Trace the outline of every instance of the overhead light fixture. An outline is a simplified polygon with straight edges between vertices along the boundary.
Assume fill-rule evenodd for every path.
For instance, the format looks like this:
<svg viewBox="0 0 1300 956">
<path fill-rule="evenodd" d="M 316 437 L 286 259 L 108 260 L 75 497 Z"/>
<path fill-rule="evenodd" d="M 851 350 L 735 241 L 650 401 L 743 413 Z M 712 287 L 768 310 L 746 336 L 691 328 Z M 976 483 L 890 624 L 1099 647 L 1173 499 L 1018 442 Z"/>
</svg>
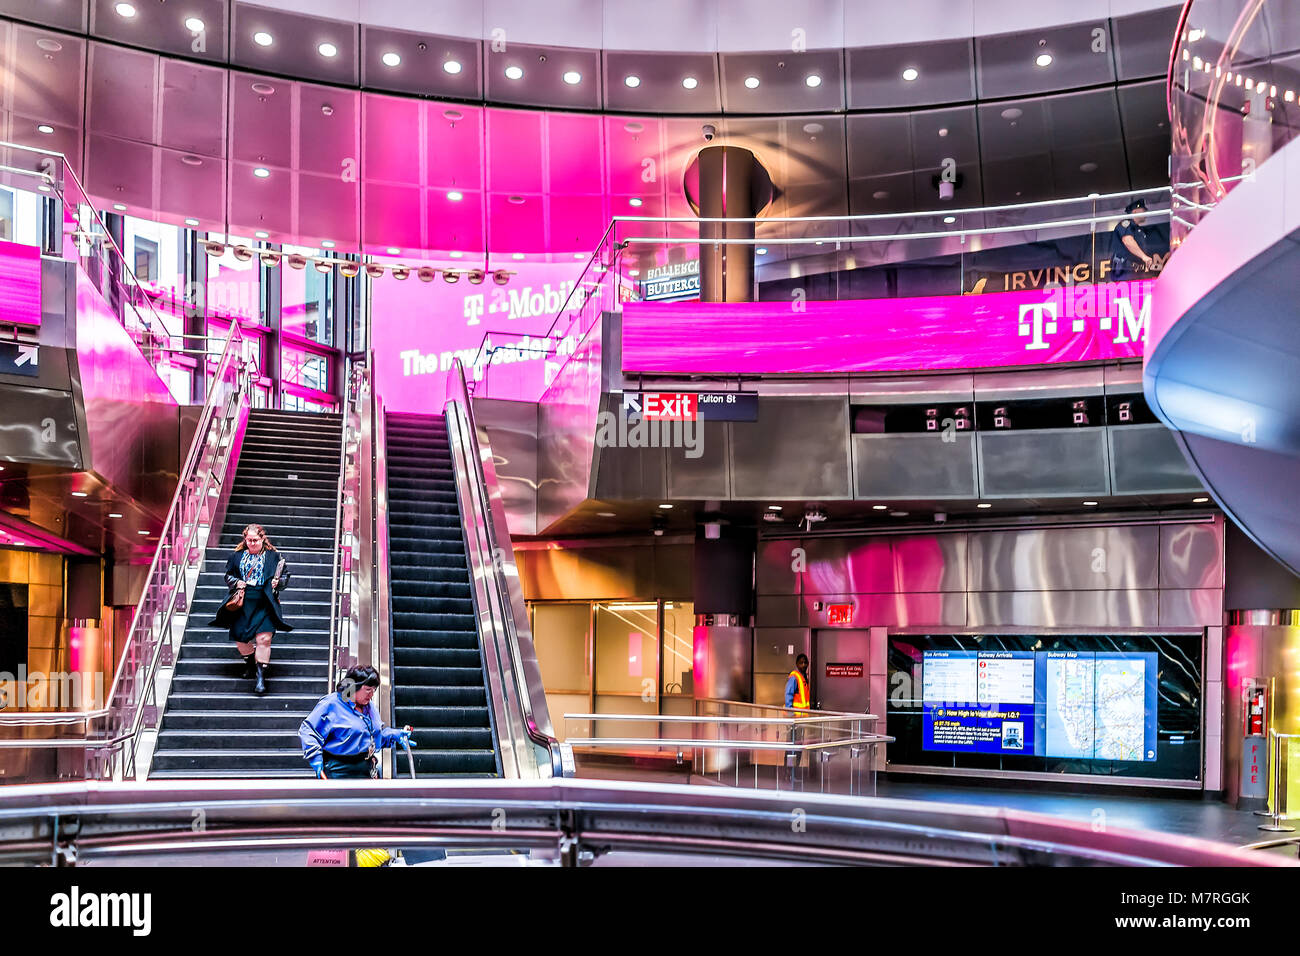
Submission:
<svg viewBox="0 0 1300 956">
<path fill-rule="evenodd" d="M 1100 198 L 1100 193 L 1094 192 L 1088 194 L 1087 199 L 1095 199 Z"/>
<path fill-rule="evenodd" d="M 335 244 L 332 240 L 321 240 L 321 248 L 334 248 Z"/>
<path fill-rule="evenodd" d="M 630 88 L 635 88 L 639 86 L 641 82 L 640 78 L 635 75 L 627 75 L 624 80 L 625 85 Z"/>
<path fill-rule="evenodd" d="M 137 533 L 139 535 L 147 535 L 150 533 L 146 530 L 138 530 Z"/>
<path fill-rule="evenodd" d="M 196 227 L 200 225 L 199 220 L 192 218 L 187 218 L 183 221 L 185 225 L 191 227 Z"/>
<path fill-rule="evenodd" d="M 270 177 L 270 170 L 264 167 L 258 167 L 253 170 L 254 176 L 264 179 Z"/>
<path fill-rule="evenodd" d="M 273 41 L 272 35 L 264 31 L 259 31 L 254 34 L 253 39 L 257 45 L 265 47 L 272 45 Z"/>
<path fill-rule="evenodd" d="M 882 511 L 887 510 L 888 506 L 879 504 L 877 505 L 873 505 L 873 510 Z"/>
<path fill-rule="evenodd" d="M 254 255 L 254 250 L 242 245 L 237 245 L 232 248 L 231 252 L 235 259 L 245 262 L 250 261 Z"/>
<path fill-rule="evenodd" d="M 458 259 L 463 256 L 463 252 L 457 251 L 453 251 L 449 253 L 450 257 L 454 259 Z"/>
<path fill-rule="evenodd" d="M 956 222 L 956 217 L 951 215 L 944 217 L 943 222 L 946 224 L 952 224 Z"/>
<path fill-rule="evenodd" d="M 1210 499 L 1205 496 L 1193 498 L 1193 503 L 1200 504 L 1208 503 Z"/>
<path fill-rule="evenodd" d="M 269 233 L 265 231 L 258 231 L 254 233 L 256 239 L 265 239 L 269 238 Z"/>
<path fill-rule="evenodd" d="M 909 512 L 905 511 L 898 510 L 894 511 L 890 511 L 890 515 L 894 517 L 905 517 L 909 515 Z"/>
<path fill-rule="evenodd" d="M 669 503 L 661 503 L 658 507 L 663 510 L 671 510 L 673 507 L 673 505 Z"/>
<path fill-rule="evenodd" d="M 1041 53 L 1036 57 L 1035 62 L 1038 67 L 1044 68 L 1050 65 L 1053 61 L 1052 55 L 1048 53 Z"/>
<path fill-rule="evenodd" d="M 259 254 L 259 258 L 262 263 L 269 268 L 276 268 L 280 265 L 282 254 L 274 250 L 262 250 Z"/>
<path fill-rule="evenodd" d="M 617 513 L 609 512 L 598 512 L 596 516 L 605 517 L 615 517 Z"/>
<path fill-rule="evenodd" d="M 992 503 L 978 503 L 976 508 L 983 509 L 988 509 L 992 507 Z"/>
<path fill-rule="evenodd" d="M 808 87 L 813 88 L 819 87 L 822 82 L 821 76 L 816 74 L 810 74 L 805 79 L 805 83 Z"/>
<path fill-rule="evenodd" d="M 495 284 L 503 286 L 509 283 L 510 275 L 506 270 L 498 270 L 493 273 L 492 277 Z"/>
<path fill-rule="evenodd" d="M 289 267 L 300 271 L 305 268 L 307 261 L 306 257 L 299 254 L 291 254 L 286 256 L 284 261 Z"/>
<path fill-rule="evenodd" d="M 203 20 L 197 17 L 189 17 L 184 22 L 186 29 L 193 33 L 199 33 L 203 32 L 205 28 L 205 24 Z"/>
<path fill-rule="evenodd" d="M 581 252 L 574 253 L 574 258 L 580 260 L 586 258 L 586 254 Z"/>
<path fill-rule="evenodd" d="M 567 84 L 572 85 L 576 85 L 581 82 L 581 74 L 576 71 L 568 71 L 563 74 L 563 81 Z"/>
<path fill-rule="evenodd" d="M 399 54 L 390 51 L 383 54 L 381 58 L 383 64 L 389 67 L 397 67 L 401 62 L 401 58 Z"/>
<path fill-rule="evenodd" d="M 73 497 L 77 497 L 82 498 L 88 497 L 88 493 L 80 491 L 74 491 L 70 493 Z"/>
<path fill-rule="evenodd" d="M 698 80 L 692 76 L 688 76 L 682 79 L 682 86 L 688 90 L 693 90 L 697 88 L 698 84 Z"/>
<path fill-rule="evenodd" d="M 902 76 L 903 80 L 910 82 L 919 78 L 919 72 L 917 69 L 909 67 L 902 72 Z"/>
<path fill-rule="evenodd" d="M 639 277 L 639 269 L 630 269 L 628 274 L 632 277 Z"/>
<path fill-rule="evenodd" d="M 755 250 L 757 255 L 765 255 L 768 253 L 768 249 L 764 247 L 759 247 Z"/>
<path fill-rule="evenodd" d="M 463 198 L 463 193 L 457 190 L 451 190 L 447 192 L 447 199 L 454 202 L 460 202 Z"/>
<path fill-rule="evenodd" d="M 634 197 L 634 198 L 629 199 L 629 204 L 634 207 L 641 207 L 644 201 L 639 198 Z"/>
<path fill-rule="evenodd" d="M 365 267 L 366 274 L 373 279 L 381 278 L 384 274 L 385 270 L 383 266 L 375 263 L 368 263 Z"/>
<path fill-rule="evenodd" d="M 116 211 L 125 211 L 128 207 L 124 204 L 120 203 L 114 203 L 112 208 Z"/>
<path fill-rule="evenodd" d="M 54 128 L 47 124 L 41 124 L 37 126 L 38 132 L 45 134 L 50 134 L 54 133 Z"/>
<path fill-rule="evenodd" d="M 757 88 L 760 84 L 760 79 L 754 76 L 749 76 L 744 81 L 745 87 L 752 90 Z"/>
<path fill-rule="evenodd" d="M 1089 506 L 1097 506 L 1099 502 L 1092 500 L 1085 500 L 1082 505 Z"/>
<path fill-rule="evenodd" d="M 334 266 L 333 260 L 328 259 L 313 259 L 313 266 L 318 273 L 324 274 L 328 274 L 332 273 Z"/>
<path fill-rule="evenodd" d="M 482 284 L 486 277 L 486 273 L 481 269 L 474 269 L 466 272 L 466 277 L 471 284 L 477 285 Z"/>
<path fill-rule="evenodd" d="M 223 256 L 226 250 L 225 244 L 221 242 L 213 240 L 209 240 L 204 243 L 204 251 L 211 257 L 219 257 Z"/>
<path fill-rule="evenodd" d="M 521 253 L 513 253 L 511 258 L 517 261 L 525 259 L 525 254 Z"/>
<path fill-rule="evenodd" d="M 511 80 L 518 80 L 522 78 L 524 74 L 524 72 L 522 68 L 516 65 L 512 65 L 507 67 L 504 72 L 505 76 Z"/>
<path fill-rule="evenodd" d="M 388 247 L 385 252 L 389 255 L 399 255 L 401 251 L 400 248 L 394 247 Z"/>
<path fill-rule="evenodd" d="M 451 75 L 459 74 L 462 70 L 462 64 L 456 60 L 448 60 L 443 63 L 443 71 Z"/>
<path fill-rule="evenodd" d="M 106 516 L 111 519 L 119 519 L 123 517 L 123 514 L 114 512 L 115 513 L 110 513 Z"/>
<path fill-rule="evenodd" d="M 329 58 L 332 58 L 336 56 L 338 52 L 337 47 L 333 44 L 328 42 L 324 42 L 318 45 L 318 53 L 322 56 Z"/>
<path fill-rule="evenodd" d="M 782 506 L 778 505 L 769 505 L 767 510 L 774 511 L 779 511 L 783 510 Z"/>
<path fill-rule="evenodd" d="M 136 8 L 130 3 L 124 2 L 120 2 L 115 5 L 115 12 L 120 16 L 126 19 L 130 19 L 136 17 Z"/>
</svg>

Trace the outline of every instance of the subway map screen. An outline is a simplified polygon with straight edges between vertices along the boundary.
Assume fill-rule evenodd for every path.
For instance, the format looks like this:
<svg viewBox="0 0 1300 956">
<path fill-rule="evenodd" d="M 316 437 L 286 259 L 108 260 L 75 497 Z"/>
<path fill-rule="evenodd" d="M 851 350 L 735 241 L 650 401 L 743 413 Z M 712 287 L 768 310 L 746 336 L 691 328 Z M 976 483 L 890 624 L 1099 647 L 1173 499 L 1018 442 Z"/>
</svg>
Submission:
<svg viewBox="0 0 1300 956">
<path fill-rule="evenodd" d="M 968 770 L 1126 776 L 1179 780 L 1198 780 L 1202 772 L 1202 634 L 1114 634 L 890 635 L 889 672 L 888 755 L 890 766 L 947 767 Z"/>
</svg>

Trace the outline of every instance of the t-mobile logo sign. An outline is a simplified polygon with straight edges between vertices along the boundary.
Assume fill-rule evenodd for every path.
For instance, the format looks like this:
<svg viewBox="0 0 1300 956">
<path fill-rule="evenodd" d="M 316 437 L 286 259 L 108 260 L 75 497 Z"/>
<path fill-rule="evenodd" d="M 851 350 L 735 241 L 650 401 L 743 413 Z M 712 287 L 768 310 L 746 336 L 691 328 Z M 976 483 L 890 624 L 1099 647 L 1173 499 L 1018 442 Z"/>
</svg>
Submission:
<svg viewBox="0 0 1300 956">
<path fill-rule="evenodd" d="M 1025 346 L 1026 350 L 1037 350 L 1046 349 L 1050 346 L 1043 338 L 1044 334 L 1055 335 L 1057 330 L 1057 308 L 1055 303 L 1047 302 L 1021 305 L 1019 309 L 1019 318 L 1018 335 L 1023 336 L 1031 336 L 1031 342 Z"/>
<path fill-rule="evenodd" d="M 1136 310 L 1130 296 L 1071 296 L 1064 299 L 1064 313 L 1060 308 L 1060 302 L 1051 300 L 1018 305 L 1018 335 L 1030 339 L 1024 346 L 1026 351 L 1044 350 L 1051 346 L 1047 338 L 1057 335 L 1059 326 L 1068 323 L 1070 332 L 1077 335 L 1085 332 L 1092 321 L 1100 332 L 1115 332 L 1113 344 L 1145 343 L 1151 315 L 1151 296 L 1147 294 L 1142 297 Z"/>
</svg>

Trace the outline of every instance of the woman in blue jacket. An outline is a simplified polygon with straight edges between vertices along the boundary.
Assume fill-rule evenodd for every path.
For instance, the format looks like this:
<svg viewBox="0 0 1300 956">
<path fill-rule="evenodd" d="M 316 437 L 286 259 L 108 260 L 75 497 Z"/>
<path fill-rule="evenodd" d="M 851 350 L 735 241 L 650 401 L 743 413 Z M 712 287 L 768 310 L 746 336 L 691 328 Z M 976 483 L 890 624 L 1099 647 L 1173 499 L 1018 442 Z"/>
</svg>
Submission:
<svg viewBox="0 0 1300 956">
<path fill-rule="evenodd" d="M 294 630 L 283 617 L 278 596 L 288 580 L 287 564 L 283 556 L 274 548 L 262 526 L 252 523 L 243 529 L 242 540 L 228 559 L 224 578 L 232 599 L 238 591 L 243 593 L 242 607 L 235 609 L 225 603 L 209 626 L 227 627 L 245 664 L 242 677 L 255 679 L 254 693 L 260 695 L 266 692 L 265 675 L 270 661 L 272 640 L 276 630 L 287 631 Z"/>
<path fill-rule="evenodd" d="M 376 777 L 374 755 L 381 749 L 405 744 L 414 747 L 410 729 L 385 728 L 372 697 L 380 682 L 377 671 L 371 667 L 355 667 L 348 671 L 334 692 L 321 699 L 311 713 L 300 725 L 299 734 L 306 760 L 320 778 L 367 778 Z"/>
</svg>

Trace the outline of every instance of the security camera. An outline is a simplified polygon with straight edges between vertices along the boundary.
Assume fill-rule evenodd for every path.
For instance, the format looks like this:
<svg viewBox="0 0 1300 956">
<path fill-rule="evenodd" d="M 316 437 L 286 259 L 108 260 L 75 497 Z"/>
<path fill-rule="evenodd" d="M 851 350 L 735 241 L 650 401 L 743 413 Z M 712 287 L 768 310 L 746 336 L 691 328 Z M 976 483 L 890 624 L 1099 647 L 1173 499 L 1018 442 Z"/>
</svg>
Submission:
<svg viewBox="0 0 1300 956">
<path fill-rule="evenodd" d="M 716 135 L 716 128 L 711 124 L 704 124 L 702 128 L 702 134 L 705 141 L 708 142 L 712 141 Z"/>
</svg>

